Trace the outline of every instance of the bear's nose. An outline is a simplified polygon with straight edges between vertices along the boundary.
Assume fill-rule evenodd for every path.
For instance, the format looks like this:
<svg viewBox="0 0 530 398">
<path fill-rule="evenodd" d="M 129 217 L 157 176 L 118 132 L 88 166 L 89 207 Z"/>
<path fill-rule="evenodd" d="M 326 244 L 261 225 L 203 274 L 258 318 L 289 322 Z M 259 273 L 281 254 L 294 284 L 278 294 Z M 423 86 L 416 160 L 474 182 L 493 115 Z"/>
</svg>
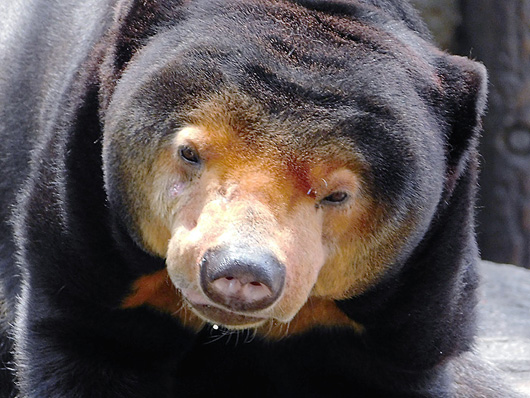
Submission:
<svg viewBox="0 0 530 398">
<path fill-rule="evenodd" d="M 234 311 L 255 311 L 267 308 L 277 300 L 283 291 L 285 279 L 285 266 L 271 253 L 259 249 L 226 246 L 208 250 L 201 261 L 200 280 L 201 286 L 206 295 L 214 302 Z"/>
</svg>

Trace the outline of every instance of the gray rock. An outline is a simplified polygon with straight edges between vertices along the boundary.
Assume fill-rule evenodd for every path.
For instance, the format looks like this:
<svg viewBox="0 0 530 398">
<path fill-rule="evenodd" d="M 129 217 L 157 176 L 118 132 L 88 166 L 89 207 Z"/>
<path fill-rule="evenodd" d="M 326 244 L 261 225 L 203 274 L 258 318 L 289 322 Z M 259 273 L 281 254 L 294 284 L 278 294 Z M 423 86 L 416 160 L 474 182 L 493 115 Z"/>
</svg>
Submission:
<svg viewBox="0 0 530 398">
<path fill-rule="evenodd" d="M 530 270 L 525 269 L 511 265 L 499 264 L 483 261 L 480 266 L 482 281 L 480 292 L 479 313 L 479 329 L 476 347 L 480 355 L 485 359 L 490 362 L 503 373 L 507 382 L 516 390 L 530 397 Z"/>
</svg>

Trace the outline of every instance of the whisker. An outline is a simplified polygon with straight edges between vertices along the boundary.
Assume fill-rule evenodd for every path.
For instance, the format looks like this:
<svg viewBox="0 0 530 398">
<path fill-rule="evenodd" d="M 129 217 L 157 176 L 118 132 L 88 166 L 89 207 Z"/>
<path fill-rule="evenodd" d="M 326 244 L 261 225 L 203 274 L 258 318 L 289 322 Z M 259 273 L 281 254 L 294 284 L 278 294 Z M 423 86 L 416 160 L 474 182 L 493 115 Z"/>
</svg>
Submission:
<svg viewBox="0 0 530 398">
<path fill-rule="evenodd" d="M 224 337 L 221 333 L 220 335 L 214 336 L 210 336 L 210 340 L 204 342 L 205 345 L 214 343 L 220 340 Z"/>
<path fill-rule="evenodd" d="M 215 329 L 212 327 L 211 326 L 210 331 L 209 341 L 207 341 L 203 344 L 211 344 L 216 342 L 222 339 L 226 336 L 226 332 L 225 332 L 222 330 Z"/>
<path fill-rule="evenodd" d="M 226 331 L 224 335 L 227 336 L 227 340 L 225 344 L 226 345 L 228 345 L 231 339 L 232 333 L 233 332 L 227 331 Z"/>
<path fill-rule="evenodd" d="M 269 336 L 272 332 L 272 331 L 274 324 L 274 320 L 273 322 L 272 320 L 268 322 L 269 326 L 269 327 L 266 333 L 265 332 L 265 337 L 269 337 Z"/>
<path fill-rule="evenodd" d="M 252 342 L 255 338 L 257 334 L 257 329 L 253 328 L 255 329 L 249 329 L 248 328 L 246 337 L 243 343 L 243 344 L 247 344 Z"/>
<path fill-rule="evenodd" d="M 281 338 L 285 338 L 288 337 L 289 333 L 289 329 L 290 329 L 291 322 L 290 321 L 285 324 L 285 329 L 284 336 Z"/>
</svg>

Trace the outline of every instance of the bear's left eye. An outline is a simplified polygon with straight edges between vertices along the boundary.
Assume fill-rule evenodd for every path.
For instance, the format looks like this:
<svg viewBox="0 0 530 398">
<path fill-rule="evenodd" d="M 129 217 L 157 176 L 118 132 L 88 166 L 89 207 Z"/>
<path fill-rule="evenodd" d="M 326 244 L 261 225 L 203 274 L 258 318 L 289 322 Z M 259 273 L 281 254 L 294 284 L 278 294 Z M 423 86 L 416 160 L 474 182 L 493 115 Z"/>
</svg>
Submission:
<svg viewBox="0 0 530 398">
<path fill-rule="evenodd" d="M 181 146 L 179 149 L 179 153 L 180 157 L 188 163 L 195 165 L 199 164 L 200 162 L 200 158 L 197 152 L 192 147 L 188 146 Z"/>
<path fill-rule="evenodd" d="M 341 191 L 337 191 L 325 197 L 322 201 L 323 203 L 334 204 L 336 205 L 345 202 L 348 198 L 349 197 L 348 193 Z"/>
</svg>

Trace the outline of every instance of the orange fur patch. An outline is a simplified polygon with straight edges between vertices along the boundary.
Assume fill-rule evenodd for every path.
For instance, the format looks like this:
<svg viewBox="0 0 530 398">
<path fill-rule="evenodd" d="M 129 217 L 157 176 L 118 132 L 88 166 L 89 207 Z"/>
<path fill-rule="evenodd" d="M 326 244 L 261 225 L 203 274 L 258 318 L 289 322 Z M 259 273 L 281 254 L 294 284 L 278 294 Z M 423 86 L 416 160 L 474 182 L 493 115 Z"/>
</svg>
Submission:
<svg viewBox="0 0 530 398">
<path fill-rule="evenodd" d="M 187 326 L 198 331 L 204 326 L 204 322 L 187 308 L 180 294 L 170 281 L 166 270 L 162 270 L 155 273 L 141 277 L 133 285 L 133 293 L 123 300 L 122 308 L 134 308 L 145 305 L 170 314 L 177 317 Z M 310 297 L 306 303 L 289 323 L 283 323 L 275 321 L 271 321 L 262 326 L 257 328 L 257 333 L 268 338 L 276 339 L 305 332 L 316 327 L 338 327 L 351 328 L 358 333 L 362 333 L 364 329 L 361 325 L 347 317 L 336 305 L 334 301 L 315 297 Z"/>
<path fill-rule="evenodd" d="M 152 274 L 143 276 L 133 283 L 133 293 L 124 300 L 122 304 L 122 308 L 132 308 L 147 304 L 164 311 L 175 312 L 182 306 L 182 300 L 179 296 L 174 286 L 170 280 L 166 270 L 162 270 Z"/>
<path fill-rule="evenodd" d="M 363 333 L 364 329 L 362 325 L 356 322 L 351 319 L 339 309 L 333 300 L 327 300 L 315 297 L 310 297 L 306 303 L 289 323 L 282 323 L 273 321 L 258 328 L 258 333 L 269 338 L 275 339 L 303 333 L 316 327 L 341 328 L 350 328 L 359 334 Z"/>
<path fill-rule="evenodd" d="M 144 276 L 135 281 L 133 285 L 132 293 L 123 300 L 121 308 L 127 309 L 139 307 L 145 305 L 156 309 L 162 312 L 170 313 L 180 319 L 184 325 L 198 331 L 202 328 L 204 322 L 193 314 L 187 307 L 179 291 L 175 288 L 168 275 L 165 269 L 152 274 Z"/>
</svg>

